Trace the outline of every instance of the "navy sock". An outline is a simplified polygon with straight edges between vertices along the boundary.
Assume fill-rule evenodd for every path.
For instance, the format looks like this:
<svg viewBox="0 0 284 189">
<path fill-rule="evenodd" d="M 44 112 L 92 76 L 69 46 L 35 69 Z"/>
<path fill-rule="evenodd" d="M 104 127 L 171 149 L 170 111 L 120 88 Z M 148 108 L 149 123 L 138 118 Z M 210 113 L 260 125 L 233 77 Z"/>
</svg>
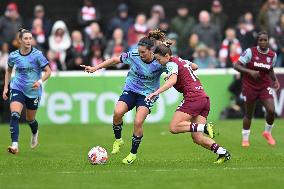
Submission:
<svg viewBox="0 0 284 189">
<path fill-rule="evenodd" d="M 33 134 L 36 134 L 38 129 L 38 122 L 35 120 L 28 122 L 29 125 Z"/>
<path fill-rule="evenodd" d="M 17 112 L 13 112 L 11 113 L 10 124 L 10 130 L 12 142 L 18 142 L 19 132 L 19 124 L 20 114 Z"/>
<path fill-rule="evenodd" d="M 136 154 L 139 146 L 141 142 L 143 136 L 137 136 L 133 135 L 132 140 L 132 145 L 131 152 L 132 154 Z"/>
<path fill-rule="evenodd" d="M 113 124 L 113 128 L 114 134 L 116 139 L 120 139 L 121 138 L 121 134 L 123 122 L 122 123 L 117 125 Z"/>
</svg>

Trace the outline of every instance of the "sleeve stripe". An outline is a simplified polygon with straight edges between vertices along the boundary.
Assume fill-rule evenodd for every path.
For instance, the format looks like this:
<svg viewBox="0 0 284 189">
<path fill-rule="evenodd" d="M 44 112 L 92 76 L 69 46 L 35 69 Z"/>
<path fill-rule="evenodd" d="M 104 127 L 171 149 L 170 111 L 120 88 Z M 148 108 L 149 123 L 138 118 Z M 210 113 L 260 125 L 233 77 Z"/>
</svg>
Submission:
<svg viewBox="0 0 284 189">
<path fill-rule="evenodd" d="M 45 65 L 40 68 L 43 69 L 48 65 L 50 64 L 48 63 L 46 64 Z"/>
</svg>

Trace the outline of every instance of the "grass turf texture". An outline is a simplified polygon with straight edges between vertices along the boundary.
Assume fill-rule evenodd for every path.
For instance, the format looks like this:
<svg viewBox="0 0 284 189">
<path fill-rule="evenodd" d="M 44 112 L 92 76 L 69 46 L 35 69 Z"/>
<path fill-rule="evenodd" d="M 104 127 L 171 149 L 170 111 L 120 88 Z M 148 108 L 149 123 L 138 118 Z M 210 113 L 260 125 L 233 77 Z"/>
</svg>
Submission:
<svg viewBox="0 0 284 189">
<path fill-rule="evenodd" d="M 144 137 L 138 151 L 138 160 L 132 165 L 124 165 L 120 161 L 129 154 L 131 145 L 132 125 L 124 125 L 122 134 L 125 144 L 118 155 L 110 155 L 106 165 L 90 165 L 87 160 L 87 154 L 91 147 L 99 145 L 105 148 L 110 153 L 113 141 L 113 132 L 110 125 L 46 125 L 40 127 L 40 144 L 36 150 L 30 149 L 30 128 L 25 125 L 20 125 L 20 153 L 16 155 L 9 154 L 6 149 L 10 144 L 9 127 L 0 125 L 0 189 L 18 188 L 66 188 L 70 189 L 87 188 L 107 189 L 120 188 L 133 188 L 137 189 L 154 188 L 166 189 L 171 188 L 216 188 L 220 189 L 241 188 L 282 188 L 284 171 L 284 151 L 283 130 L 284 120 L 276 120 L 273 134 L 278 144 L 274 147 L 269 146 L 261 135 L 264 128 L 264 120 L 253 120 L 251 136 L 251 146 L 247 149 L 241 148 L 241 120 L 234 121 L 220 121 L 215 123 L 215 127 L 221 133 L 215 140 L 221 145 L 230 150 L 232 157 L 230 161 L 220 165 L 212 164 L 218 156 L 194 144 L 189 134 L 173 135 L 169 133 L 167 124 L 152 125 L 147 123 L 144 127 Z"/>
</svg>

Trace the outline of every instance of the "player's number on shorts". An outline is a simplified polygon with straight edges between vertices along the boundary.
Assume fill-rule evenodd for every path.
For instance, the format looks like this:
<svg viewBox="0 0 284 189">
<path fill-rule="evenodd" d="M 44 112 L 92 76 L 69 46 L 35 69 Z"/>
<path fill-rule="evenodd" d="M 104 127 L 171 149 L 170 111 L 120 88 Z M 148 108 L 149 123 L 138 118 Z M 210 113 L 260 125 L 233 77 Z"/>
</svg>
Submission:
<svg viewBox="0 0 284 189">
<path fill-rule="evenodd" d="M 267 88 L 269 94 L 272 95 L 273 93 L 273 89 L 270 87 Z"/>
<path fill-rule="evenodd" d="M 193 72 L 193 71 L 190 64 L 185 64 L 184 67 L 186 67 L 188 70 L 194 82 L 195 80 L 196 82 L 196 78 L 198 78 Z"/>
</svg>

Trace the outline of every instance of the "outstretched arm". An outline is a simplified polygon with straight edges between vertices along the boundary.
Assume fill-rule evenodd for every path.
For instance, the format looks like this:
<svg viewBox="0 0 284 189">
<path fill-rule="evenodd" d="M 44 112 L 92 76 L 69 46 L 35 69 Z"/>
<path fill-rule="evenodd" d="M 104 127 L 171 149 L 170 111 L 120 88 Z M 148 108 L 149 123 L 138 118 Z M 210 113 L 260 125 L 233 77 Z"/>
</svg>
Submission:
<svg viewBox="0 0 284 189">
<path fill-rule="evenodd" d="M 177 76 L 176 74 L 172 74 L 169 78 L 164 84 L 163 86 L 162 86 L 157 90 L 153 93 L 152 93 L 145 98 L 150 100 L 152 99 L 156 96 L 157 96 L 161 93 L 162 93 L 170 88 L 174 85 L 176 84 L 177 80 Z"/>
<path fill-rule="evenodd" d="M 120 63 L 120 57 L 115 57 L 108 59 L 103 62 L 100 64 L 96 66 L 92 67 L 93 66 L 79 65 L 85 69 L 84 71 L 90 73 L 92 73 L 100 69 L 109 67 L 109 66 Z"/>
</svg>

